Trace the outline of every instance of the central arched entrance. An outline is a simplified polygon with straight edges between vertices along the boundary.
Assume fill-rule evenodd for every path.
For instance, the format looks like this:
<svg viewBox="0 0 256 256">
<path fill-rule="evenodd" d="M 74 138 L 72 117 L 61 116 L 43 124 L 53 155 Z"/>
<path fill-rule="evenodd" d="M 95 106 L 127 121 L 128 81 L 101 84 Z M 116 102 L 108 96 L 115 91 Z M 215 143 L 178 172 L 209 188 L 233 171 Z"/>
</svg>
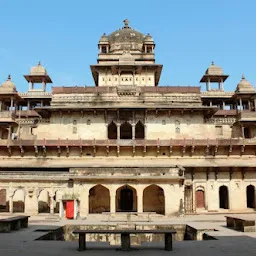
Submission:
<svg viewBox="0 0 256 256">
<path fill-rule="evenodd" d="M 97 213 L 110 212 L 110 194 L 109 189 L 99 184 L 90 189 L 89 194 L 89 213 Z"/>
<path fill-rule="evenodd" d="M 122 212 L 132 212 L 137 211 L 137 195 L 136 190 L 132 187 L 128 185 L 126 185 L 119 188 L 116 193 L 116 207 L 117 211 Z"/>
</svg>

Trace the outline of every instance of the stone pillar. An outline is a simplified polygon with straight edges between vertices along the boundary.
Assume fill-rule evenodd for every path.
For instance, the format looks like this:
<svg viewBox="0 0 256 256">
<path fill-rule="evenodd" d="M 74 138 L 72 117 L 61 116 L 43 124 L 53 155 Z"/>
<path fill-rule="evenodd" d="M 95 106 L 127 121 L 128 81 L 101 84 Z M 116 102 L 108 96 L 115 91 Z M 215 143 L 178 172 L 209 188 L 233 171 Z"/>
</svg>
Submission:
<svg viewBox="0 0 256 256">
<path fill-rule="evenodd" d="M 110 211 L 111 215 L 114 215 L 116 212 L 116 195 L 115 191 L 111 191 L 110 196 Z"/>
<path fill-rule="evenodd" d="M 13 195 L 9 196 L 9 212 L 12 213 L 13 213 Z"/>
<path fill-rule="evenodd" d="M 252 102 L 248 101 L 248 107 L 251 112 L 251 103 Z"/>
<path fill-rule="evenodd" d="M 120 140 L 120 123 L 117 123 L 117 140 Z"/>
<path fill-rule="evenodd" d="M 240 97 L 239 101 L 240 105 L 240 111 L 244 110 L 243 109 L 242 103 L 242 99 Z"/>
<path fill-rule="evenodd" d="M 135 123 L 132 123 L 132 140 L 136 139 L 135 138 Z"/>
<path fill-rule="evenodd" d="M 223 78 L 221 78 L 220 83 L 220 90 L 224 90 L 224 85 Z"/>
<path fill-rule="evenodd" d="M 254 111 L 256 111 L 256 99 L 254 99 Z"/>
<path fill-rule="evenodd" d="M 12 139 L 11 138 L 11 126 L 9 126 L 8 131 L 8 140 Z"/>
<path fill-rule="evenodd" d="M 32 83 L 33 82 L 29 81 L 29 91 L 32 90 Z"/>
<path fill-rule="evenodd" d="M 11 97 L 11 100 L 10 111 L 13 111 L 13 107 L 14 103 L 13 97 Z"/>
<path fill-rule="evenodd" d="M 225 102 L 223 100 L 223 107 L 222 105 L 224 111 L 225 107 Z"/>
<path fill-rule="evenodd" d="M 50 195 L 50 214 L 54 214 L 54 196 L 52 195 Z"/>
<path fill-rule="evenodd" d="M 2 101 L 0 101 L 0 111 L 2 111 Z"/>
<path fill-rule="evenodd" d="M 44 80 L 42 83 L 42 88 L 45 93 L 46 90 L 46 82 Z"/>
<path fill-rule="evenodd" d="M 244 138 L 244 126 L 241 126 L 242 138 Z"/>
<path fill-rule="evenodd" d="M 144 124 L 144 139 L 147 139 L 147 126 L 148 125 Z"/>
<path fill-rule="evenodd" d="M 28 99 L 27 106 L 27 110 L 30 110 L 30 101 Z"/>
<path fill-rule="evenodd" d="M 209 77 L 206 84 L 206 87 L 207 91 L 211 90 L 210 79 Z"/>
<path fill-rule="evenodd" d="M 143 189 L 140 187 L 138 187 L 137 192 L 137 212 L 139 213 L 143 213 Z"/>
</svg>

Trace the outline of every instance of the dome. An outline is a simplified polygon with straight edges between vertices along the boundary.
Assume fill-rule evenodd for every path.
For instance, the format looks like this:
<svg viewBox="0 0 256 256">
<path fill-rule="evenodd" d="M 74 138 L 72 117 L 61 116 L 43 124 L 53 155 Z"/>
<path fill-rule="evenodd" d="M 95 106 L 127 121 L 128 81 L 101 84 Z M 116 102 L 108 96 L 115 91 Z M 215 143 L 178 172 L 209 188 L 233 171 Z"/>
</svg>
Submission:
<svg viewBox="0 0 256 256">
<path fill-rule="evenodd" d="M 42 66 L 40 62 L 39 62 L 37 66 L 31 68 L 30 71 L 30 75 L 34 76 L 38 76 L 42 75 L 43 76 L 47 75 L 47 73 L 46 69 Z"/>
<path fill-rule="evenodd" d="M 126 20 L 124 20 L 124 27 L 121 29 L 115 31 L 108 35 L 108 37 L 110 44 L 110 52 L 117 51 L 129 50 L 134 51 L 142 51 L 143 43 L 144 43 L 145 35 L 129 27 L 129 22 L 126 18 Z"/>
<path fill-rule="evenodd" d="M 109 41 L 108 36 L 104 33 L 101 37 L 99 41 L 99 43 L 109 43 Z"/>
<path fill-rule="evenodd" d="M 11 76 L 9 75 L 7 80 L 3 83 L 2 83 L 1 87 L 3 88 L 10 89 L 16 89 L 16 88 L 15 84 L 11 81 Z"/>
<path fill-rule="evenodd" d="M 154 43 L 154 41 L 151 35 L 148 33 L 146 37 L 144 39 L 144 43 Z"/>
<path fill-rule="evenodd" d="M 215 65 L 213 61 L 212 63 L 208 68 L 205 73 L 207 75 L 223 75 L 223 69 L 220 67 Z"/>
<path fill-rule="evenodd" d="M 242 78 L 239 84 L 237 85 L 236 92 L 240 93 L 255 92 L 255 90 L 253 86 L 252 86 L 250 82 L 245 79 L 244 75 L 242 75 Z"/>
</svg>

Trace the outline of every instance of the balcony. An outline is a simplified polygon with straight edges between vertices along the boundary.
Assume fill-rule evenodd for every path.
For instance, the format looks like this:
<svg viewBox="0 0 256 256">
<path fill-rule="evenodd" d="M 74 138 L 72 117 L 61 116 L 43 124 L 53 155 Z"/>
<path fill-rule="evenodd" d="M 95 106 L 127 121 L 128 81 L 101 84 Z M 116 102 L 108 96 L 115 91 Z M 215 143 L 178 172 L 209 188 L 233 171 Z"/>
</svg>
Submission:
<svg viewBox="0 0 256 256">
<path fill-rule="evenodd" d="M 256 121 L 256 112 L 254 111 L 244 110 L 239 112 L 237 117 L 238 121 L 243 122 L 249 122 Z"/>
<path fill-rule="evenodd" d="M 16 113 L 12 111 L 3 111 L 1 112 L 0 113 L 0 123 L 10 123 L 15 122 Z"/>
</svg>

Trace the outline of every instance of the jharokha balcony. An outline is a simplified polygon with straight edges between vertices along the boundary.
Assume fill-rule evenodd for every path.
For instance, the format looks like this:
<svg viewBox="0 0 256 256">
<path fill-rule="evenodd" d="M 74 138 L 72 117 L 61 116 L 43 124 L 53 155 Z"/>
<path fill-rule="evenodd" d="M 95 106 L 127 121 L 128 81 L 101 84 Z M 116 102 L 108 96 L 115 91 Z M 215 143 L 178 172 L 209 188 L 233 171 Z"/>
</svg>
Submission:
<svg viewBox="0 0 256 256">
<path fill-rule="evenodd" d="M 46 139 L 38 140 L 0 140 L 0 149 L 2 152 L 6 151 L 9 156 L 21 154 L 21 156 L 30 156 L 34 154 L 36 156 L 67 156 L 116 156 L 123 155 L 152 156 L 152 153 L 157 156 L 206 156 L 229 155 L 256 155 L 256 139 L 234 138 L 229 139 L 176 139 L 162 140 L 158 139 L 154 140 L 141 139 L 127 140 L 123 139 L 117 140 L 81 140 L 72 140 L 66 139 L 50 140 Z"/>
</svg>

